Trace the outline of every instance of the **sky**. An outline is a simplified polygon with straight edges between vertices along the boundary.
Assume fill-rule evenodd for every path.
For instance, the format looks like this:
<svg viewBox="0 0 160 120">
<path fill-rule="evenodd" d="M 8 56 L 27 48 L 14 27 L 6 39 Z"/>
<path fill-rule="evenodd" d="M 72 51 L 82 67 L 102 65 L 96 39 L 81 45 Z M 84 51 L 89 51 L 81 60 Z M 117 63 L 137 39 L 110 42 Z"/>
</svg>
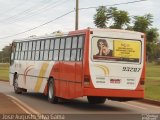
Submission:
<svg viewBox="0 0 160 120">
<path fill-rule="evenodd" d="M 66 32 L 71 31 L 75 29 L 75 12 L 73 12 L 58 19 L 55 19 L 75 9 L 75 1 L 77 0 L 0 0 L 0 50 L 1 50 L 7 45 L 11 44 L 13 40 L 17 39 L 26 38 L 34 35 L 39 36 L 52 33 L 59 30 L 63 32 Z M 153 26 L 151 27 L 156 27 L 160 30 L 160 12 L 159 8 L 160 4 L 160 0 L 147 0 L 145 1 L 136 3 L 114 6 L 115 7 L 116 7 L 120 10 L 124 10 L 128 12 L 130 16 L 139 16 L 144 15 L 150 13 L 154 16 L 153 22 Z M 93 22 L 93 17 L 96 12 L 96 8 L 91 8 L 93 9 L 81 10 L 79 12 L 79 29 L 84 29 L 88 27 L 95 28 L 95 26 Z M 110 5 L 127 2 L 135 1 L 137 0 L 79 0 L 79 8 L 102 6 Z M 52 20 L 54 20 L 54 21 L 50 23 L 33 30 L 17 35 L 16 34 L 29 30 Z M 12 36 L 12 35 L 16 35 L 17 36 Z"/>
</svg>

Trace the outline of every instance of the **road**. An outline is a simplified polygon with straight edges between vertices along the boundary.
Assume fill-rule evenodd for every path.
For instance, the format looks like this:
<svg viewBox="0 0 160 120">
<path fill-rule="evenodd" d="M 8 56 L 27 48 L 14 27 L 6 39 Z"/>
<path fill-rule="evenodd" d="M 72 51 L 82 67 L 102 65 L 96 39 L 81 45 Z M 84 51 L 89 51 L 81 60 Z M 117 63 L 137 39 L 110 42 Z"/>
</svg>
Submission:
<svg viewBox="0 0 160 120">
<path fill-rule="evenodd" d="M 98 116 L 99 114 L 102 119 L 103 115 L 109 115 L 107 116 L 116 118 L 119 116 L 125 116 L 130 117 L 128 118 L 138 115 L 141 117 L 138 119 L 142 120 L 142 116 L 148 114 L 160 114 L 160 107 L 148 104 L 138 102 L 134 101 L 124 102 L 119 102 L 107 100 L 105 104 L 101 105 L 92 105 L 88 104 L 86 97 L 79 98 L 71 100 L 65 101 L 64 100 L 62 101 L 58 104 L 52 104 L 47 101 L 47 97 L 41 94 L 33 93 L 30 92 L 19 95 L 14 93 L 12 85 L 11 87 L 8 82 L 0 82 L 0 92 L 1 92 L 12 97 L 12 96 L 20 101 L 21 101 L 28 106 L 38 113 L 45 114 L 49 114 L 47 113 L 54 114 L 76 114 L 76 118 L 79 115 L 83 114 L 83 116 L 88 115 L 92 116 L 93 118 L 91 119 L 97 119 L 93 116 L 97 115 Z M 160 118 L 158 119 L 155 120 L 159 120 Z"/>
</svg>

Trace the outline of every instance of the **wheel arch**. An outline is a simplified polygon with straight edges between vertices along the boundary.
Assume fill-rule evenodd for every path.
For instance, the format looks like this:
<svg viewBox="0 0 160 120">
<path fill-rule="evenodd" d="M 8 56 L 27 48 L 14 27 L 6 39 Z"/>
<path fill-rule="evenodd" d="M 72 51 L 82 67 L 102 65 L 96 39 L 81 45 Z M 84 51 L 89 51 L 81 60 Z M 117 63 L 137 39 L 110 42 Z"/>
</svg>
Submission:
<svg viewBox="0 0 160 120">
<path fill-rule="evenodd" d="M 48 96 L 48 85 L 50 80 L 53 79 L 54 81 L 54 77 L 53 76 L 49 76 L 47 80 L 46 86 L 44 92 L 45 95 Z"/>
</svg>

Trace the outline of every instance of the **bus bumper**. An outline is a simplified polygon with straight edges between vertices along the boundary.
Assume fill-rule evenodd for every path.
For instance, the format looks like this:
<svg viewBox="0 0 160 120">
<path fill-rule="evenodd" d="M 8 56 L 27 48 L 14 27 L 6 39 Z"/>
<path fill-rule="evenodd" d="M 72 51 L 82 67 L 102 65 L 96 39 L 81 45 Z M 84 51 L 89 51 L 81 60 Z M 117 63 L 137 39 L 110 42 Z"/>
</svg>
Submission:
<svg viewBox="0 0 160 120">
<path fill-rule="evenodd" d="M 143 99 L 144 97 L 144 90 L 119 90 L 103 89 L 98 89 L 84 88 L 84 96 L 100 96 L 105 97 L 111 99 L 115 99 L 115 98 L 119 99 L 117 98 L 124 99 L 122 98 L 131 99 Z"/>
</svg>

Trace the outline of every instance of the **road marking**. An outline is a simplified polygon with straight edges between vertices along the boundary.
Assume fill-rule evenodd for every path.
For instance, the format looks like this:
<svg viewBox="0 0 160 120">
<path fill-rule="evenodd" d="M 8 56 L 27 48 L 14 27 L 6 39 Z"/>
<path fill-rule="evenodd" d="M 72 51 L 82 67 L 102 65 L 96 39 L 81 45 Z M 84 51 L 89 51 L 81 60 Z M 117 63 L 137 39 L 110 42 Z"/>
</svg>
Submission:
<svg viewBox="0 0 160 120">
<path fill-rule="evenodd" d="M 14 103 L 26 113 L 28 114 L 32 114 L 31 113 L 18 103 L 14 100 L 10 100 Z"/>
<path fill-rule="evenodd" d="M 146 110 L 147 108 L 142 107 L 134 105 L 127 103 L 122 102 L 122 104 L 125 104 L 129 106 L 135 107 L 141 109 Z"/>
<path fill-rule="evenodd" d="M 13 99 L 19 103 L 22 105 L 20 106 L 23 106 L 33 113 L 34 114 L 41 114 L 29 106 L 28 105 L 17 98 L 13 96 L 9 95 L 6 95 L 9 97 Z"/>
</svg>

